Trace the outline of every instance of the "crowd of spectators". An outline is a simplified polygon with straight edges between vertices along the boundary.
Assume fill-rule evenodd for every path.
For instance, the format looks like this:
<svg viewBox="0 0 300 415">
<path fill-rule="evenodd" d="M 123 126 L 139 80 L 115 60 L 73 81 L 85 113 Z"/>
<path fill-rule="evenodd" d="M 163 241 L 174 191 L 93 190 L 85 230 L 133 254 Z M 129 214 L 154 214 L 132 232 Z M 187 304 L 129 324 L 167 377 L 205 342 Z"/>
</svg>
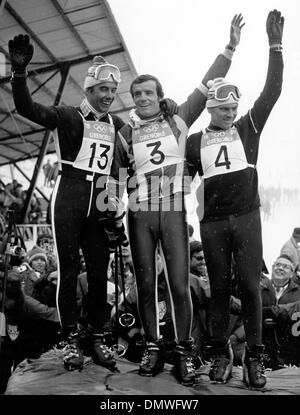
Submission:
<svg viewBox="0 0 300 415">
<path fill-rule="evenodd" d="M 5 224 L 5 215 L 9 209 L 14 211 L 15 221 L 18 225 L 19 224 L 23 223 L 23 212 L 24 204 L 26 199 L 27 191 L 23 189 L 23 185 L 13 178 L 13 181 L 5 184 L 0 179 L 0 214 L 2 218 L 1 222 L 3 228 L 3 224 Z M 28 213 L 28 224 L 39 224 L 42 219 L 42 213 L 41 202 L 37 195 L 33 194 L 30 201 L 30 207 Z M 0 231 L 3 230 L 0 226 Z"/>
<path fill-rule="evenodd" d="M 50 233 L 39 235 L 33 248 L 17 257 L 12 257 L 12 265 L 8 275 L 8 286 L 6 294 L 6 335 L 1 337 L 0 360 L 0 391 L 4 394 L 7 382 L 12 372 L 23 359 L 35 358 L 60 343 L 59 333 L 60 327 L 56 306 L 57 265 L 53 238 Z M 287 365 L 300 365 L 298 318 L 300 307 L 300 257 L 298 247 L 300 228 L 295 228 L 290 239 L 283 244 L 282 249 L 272 267 L 271 276 L 263 263 L 261 278 L 261 290 L 263 309 L 263 341 L 266 347 L 265 366 L 274 371 Z M 136 285 L 131 254 L 129 247 L 122 247 L 122 255 L 111 254 L 107 275 L 108 281 L 107 301 L 111 310 L 107 328 L 112 333 L 109 345 L 115 353 L 132 362 L 139 362 L 142 355 L 143 329 L 138 315 Z M 192 335 L 195 340 L 195 345 L 193 362 L 196 368 L 209 363 L 210 313 L 210 286 L 201 242 L 192 238 L 190 242 L 190 287 L 193 305 L 193 320 Z M 157 258 L 159 325 L 164 344 L 165 361 L 172 364 L 174 335 L 170 299 L 164 274 L 164 263 L 158 250 Z M 231 313 L 228 331 L 234 354 L 234 364 L 240 366 L 245 342 L 245 335 L 242 319 L 241 303 L 239 297 L 239 288 L 236 283 L 234 262 L 232 268 L 232 280 Z M 85 301 L 88 290 L 85 263 L 82 255 L 77 288 L 77 303 L 81 334 L 86 332 L 86 318 Z M 3 257 L 0 275 L 0 304 L 2 301 L 3 275 Z M 85 354 L 89 355 L 89 350 L 83 348 Z M 190 225 L 190 232 L 194 231 Z"/>
</svg>

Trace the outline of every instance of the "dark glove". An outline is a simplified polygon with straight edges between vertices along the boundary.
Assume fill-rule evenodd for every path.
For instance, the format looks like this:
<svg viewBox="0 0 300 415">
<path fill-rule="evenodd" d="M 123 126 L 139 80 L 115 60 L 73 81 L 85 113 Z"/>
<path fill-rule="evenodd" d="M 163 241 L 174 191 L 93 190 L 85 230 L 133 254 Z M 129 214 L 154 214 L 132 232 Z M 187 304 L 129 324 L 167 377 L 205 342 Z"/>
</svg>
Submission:
<svg viewBox="0 0 300 415">
<path fill-rule="evenodd" d="M 178 113 L 178 106 L 176 102 L 171 99 L 167 98 L 160 100 L 160 108 L 163 113 L 168 116 L 172 117 L 173 115 Z"/>
<path fill-rule="evenodd" d="M 120 227 L 116 225 L 115 221 L 110 221 L 109 223 L 105 225 L 104 229 L 108 238 L 109 251 L 111 252 L 115 252 L 115 250 L 118 246 L 122 245 L 124 247 L 128 246 L 129 243 L 127 237 L 125 233 L 125 228 L 123 222 Z"/>
<path fill-rule="evenodd" d="M 13 40 L 9 40 L 8 45 L 11 62 L 13 72 L 14 71 L 21 72 L 25 70 L 32 58 L 34 50 L 33 46 L 29 40 L 29 36 L 20 34 L 20 35 L 14 37 Z"/>
<path fill-rule="evenodd" d="M 268 307 L 263 307 L 263 311 L 262 309 L 263 315 L 263 320 L 268 319 L 273 319 L 275 320 L 280 310 L 280 307 L 275 305 Z"/>
<path fill-rule="evenodd" d="M 284 23 L 284 18 L 285 17 L 281 16 L 281 12 L 274 9 L 274 10 L 269 12 L 266 23 L 266 30 L 268 35 L 269 41 L 269 45 L 280 44 L 282 43 L 282 39 Z"/>
</svg>

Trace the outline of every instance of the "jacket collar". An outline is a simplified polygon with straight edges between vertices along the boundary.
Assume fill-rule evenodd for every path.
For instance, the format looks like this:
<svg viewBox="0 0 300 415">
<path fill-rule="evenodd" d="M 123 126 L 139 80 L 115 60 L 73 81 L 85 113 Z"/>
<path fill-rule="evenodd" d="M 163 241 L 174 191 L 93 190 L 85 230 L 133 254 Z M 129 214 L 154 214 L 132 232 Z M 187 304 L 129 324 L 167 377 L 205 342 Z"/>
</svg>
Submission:
<svg viewBox="0 0 300 415">
<path fill-rule="evenodd" d="M 106 113 L 101 113 L 95 110 L 88 101 L 87 98 L 85 98 L 80 105 L 80 109 L 85 119 L 89 114 L 95 115 L 94 116 L 96 120 L 99 120 L 108 114 Z"/>
<path fill-rule="evenodd" d="M 162 113 L 161 112 L 152 118 L 144 120 L 140 118 L 137 114 L 136 109 L 132 109 L 129 113 L 129 119 L 130 117 L 129 123 L 130 125 L 133 129 L 140 128 L 145 125 L 155 122 L 163 121 L 164 117 Z"/>
</svg>

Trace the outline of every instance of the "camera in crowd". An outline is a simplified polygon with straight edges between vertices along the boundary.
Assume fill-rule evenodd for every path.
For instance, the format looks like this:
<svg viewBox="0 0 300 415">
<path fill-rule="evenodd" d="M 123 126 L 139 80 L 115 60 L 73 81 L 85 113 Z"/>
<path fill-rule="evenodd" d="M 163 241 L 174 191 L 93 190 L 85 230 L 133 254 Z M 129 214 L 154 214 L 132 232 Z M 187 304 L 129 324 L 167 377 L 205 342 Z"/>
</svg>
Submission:
<svg viewBox="0 0 300 415">
<path fill-rule="evenodd" d="M 18 245 L 10 247 L 9 251 L 8 249 L 8 254 L 12 256 L 18 257 L 22 257 L 25 256 L 26 253 L 24 249 L 20 246 L 16 246 Z"/>
<path fill-rule="evenodd" d="M 21 247 L 17 245 L 16 245 L 9 248 L 8 248 L 7 252 L 10 256 L 9 263 L 9 269 L 10 269 L 15 266 L 19 267 L 22 263 L 25 255 L 26 255 L 26 250 Z M 0 254 L 0 271 L 4 271 L 5 267 L 5 252 Z"/>
</svg>

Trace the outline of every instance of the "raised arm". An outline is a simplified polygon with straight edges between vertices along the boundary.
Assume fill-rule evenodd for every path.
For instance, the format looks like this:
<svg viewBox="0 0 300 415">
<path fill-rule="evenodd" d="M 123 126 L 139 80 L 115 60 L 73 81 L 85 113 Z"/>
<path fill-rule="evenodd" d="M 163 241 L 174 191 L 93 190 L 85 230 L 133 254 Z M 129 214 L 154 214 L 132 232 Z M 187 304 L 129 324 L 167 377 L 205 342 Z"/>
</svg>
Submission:
<svg viewBox="0 0 300 415">
<path fill-rule="evenodd" d="M 200 115 L 205 108 L 205 106 L 207 95 L 207 81 L 208 81 L 217 77 L 225 77 L 230 67 L 233 53 L 240 42 L 241 30 L 245 24 L 243 21 L 243 16 L 239 14 L 233 17 L 230 27 L 230 36 L 229 43 L 226 45 L 225 50 L 222 54 L 219 54 L 205 75 L 199 87 L 193 91 L 193 92 L 183 104 L 179 106 L 178 114 L 184 119 L 188 127 L 192 125 Z"/>
<path fill-rule="evenodd" d="M 230 29 L 230 38 L 229 42 L 226 46 L 224 52 L 218 56 L 213 64 L 209 69 L 202 80 L 202 84 L 206 87 L 208 81 L 214 79 L 218 77 L 225 77 L 230 67 L 233 54 L 240 42 L 241 34 L 241 30 L 245 24 L 243 21 L 243 16 L 240 14 L 234 16 L 231 22 Z"/>
<path fill-rule="evenodd" d="M 54 107 L 50 107 L 36 103 L 32 99 L 26 83 L 27 73 L 27 67 L 33 56 L 34 49 L 32 44 L 30 42 L 29 36 L 20 34 L 16 36 L 11 40 L 10 39 L 8 45 L 12 68 L 12 76 L 11 80 L 14 103 L 19 114 L 32 121 L 52 130 L 57 127 L 57 114 Z"/>
<path fill-rule="evenodd" d="M 250 112 L 251 118 L 255 128 L 259 132 L 261 132 L 269 115 L 281 93 L 283 77 L 282 39 L 284 23 L 284 17 L 282 16 L 280 11 L 274 10 L 269 12 L 266 23 L 266 29 L 268 37 L 269 47 L 269 61 L 266 80 L 263 90 Z"/>
</svg>

